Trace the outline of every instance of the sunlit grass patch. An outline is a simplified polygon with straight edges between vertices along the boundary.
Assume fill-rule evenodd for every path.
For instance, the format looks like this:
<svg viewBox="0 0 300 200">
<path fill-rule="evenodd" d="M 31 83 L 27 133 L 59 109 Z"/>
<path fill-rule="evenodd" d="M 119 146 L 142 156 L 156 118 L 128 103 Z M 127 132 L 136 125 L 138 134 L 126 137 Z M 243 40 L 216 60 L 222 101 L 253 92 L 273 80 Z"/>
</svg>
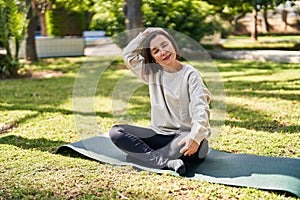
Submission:
<svg viewBox="0 0 300 200">
<path fill-rule="evenodd" d="M 62 76 L 53 78 L 5 80 L 0 81 L 0 147 L 0 199 L 177 199 L 297 199 L 285 193 L 260 190 L 253 188 L 233 187 L 171 176 L 166 174 L 160 175 L 142 171 L 138 171 L 126 166 L 114 166 L 97 162 L 73 153 L 67 152 L 62 155 L 55 153 L 59 146 L 80 140 L 82 135 L 77 128 L 75 117 L 81 113 L 73 113 L 73 89 L 81 63 L 82 58 L 57 59 L 43 60 L 33 66 L 33 70 L 60 70 L 64 72 Z M 268 156 L 279 156 L 299 158 L 300 130 L 300 104 L 299 100 L 300 92 L 300 82 L 299 65 L 293 64 L 281 64 L 269 62 L 264 63 L 251 61 L 214 61 L 217 66 L 225 87 L 227 112 L 224 126 L 212 147 L 232 153 L 247 153 Z M 148 126 L 150 122 L 150 105 L 147 87 L 128 77 L 128 83 L 137 85 L 130 97 L 124 99 L 113 95 L 119 80 L 127 76 L 128 70 L 120 68 L 121 61 L 116 61 L 117 66 L 107 66 L 108 61 L 113 58 L 94 60 L 92 67 L 99 67 L 105 69 L 99 78 L 93 97 L 94 103 L 93 107 L 97 124 L 102 132 L 107 132 L 115 123 L 128 122 L 142 126 Z M 124 105 L 120 110 L 114 110 L 113 100 Z"/>
</svg>

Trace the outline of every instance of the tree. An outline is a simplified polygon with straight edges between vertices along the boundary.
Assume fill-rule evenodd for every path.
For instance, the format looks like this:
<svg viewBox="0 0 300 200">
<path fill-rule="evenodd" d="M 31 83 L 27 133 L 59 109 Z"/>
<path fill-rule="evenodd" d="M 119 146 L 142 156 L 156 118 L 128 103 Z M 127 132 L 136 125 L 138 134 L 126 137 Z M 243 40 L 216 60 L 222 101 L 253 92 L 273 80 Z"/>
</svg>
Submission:
<svg viewBox="0 0 300 200">
<path fill-rule="evenodd" d="M 270 30 L 270 26 L 268 22 L 268 14 L 267 12 L 269 8 L 273 8 L 273 0 L 261 0 L 261 5 L 263 12 L 263 32 L 269 32 Z"/>
<path fill-rule="evenodd" d="M 107 35 L 112 35 L 117 34 L 127 29 L 132 29 L 144 27 L 160 27 L 175 30 L 183 33 L 193 38 L 198 41 L 205 35 L 211 34 L 220 30 L 221 25 L 217 21 L 215 15 L 217 14 L 212 10 L 213 6 L 204 1 L 176 0 L 139 0 L 139 3 L 132 3 L 136 1 L 113 0 L 115 1 L 104 0 L 100 0 L 94 5 L 96 14 L 95 14 L 92 20 L 90 28 L 95 29 L 101 29 L 106 31 Z M 136 14 L 128 14 L 131 12 Z M 139 9 L 141 4 L 141 10 Z M 126 22 L 127 26 L 124 26 Z"/>
<path fill-rule="evenodd" d="M 38 60 L 37 51 L 36 52 L 35 34 L 35 20 L 33 12 L 32 3 L 33 3 L 32 0 L 26 0 L 26 6 L 29 8 L 27 16 L 28 24 L 26 29 L 25 40 L 25 60 L 30 62 L 34 62 Z"/>
<path fill-rule="evenodd" d="M 251 5 L 253 9 L 253 26 L 251 34 L 251 38 L 254 40 L 257 40 L 257 33 L 258 35 L 257 28 L 257 14 L 261 7 L 267 9 L 268 7 L 269 6 L 273 8 L 278 5 L 283 4 L 283 5 L 289 0 L 251 0 Z M 282 19 L 284 23 L 284 31 L 286 31 L 287 25 L 287 12 L 284 8 L 282 11 Z M 266 10 L 265 13 L 265 21 L 267 28 L 268 26 L 267 18 L 266 14 Z M 289 3 L 290 1 L 292 6 L 294 1 L 295 0 L 290 0 Z"/>
<path fill-rule="evenodd" d="M 26 16 L 27 10 L 25 6 L 21 3 L 13 0 L 0 0 L 0 41 L 3 45 L 6 51 L 5 57 L 0 62 L 0 74 L 8 77 L 11 76 L 16 76 L 20 65 L 18 61 L 18 55 L 21 41 L 22 41 L 25 32 L 26 22 L 27 24 Z"/>
<path fill-rule="evenodd" d="M 267 10 L 269 9 L 273 9 L 281 4 L 283 5 L 282 13 L 282 20 L 284 23 L 284 31 L 286 31 L 287 25 L 287 11 L 285 8 L 288 1 L 290 4 L 290 6 L 294 6 L 295 4 L 293 3 L 297 0 L 261 0 L 260 4 L 263 10 L 264 23 L 265 31 L 266 32 L 268 32 L 270 29 L 268 21 Z"/>
<path fill-rule="evenodd" d="M 115 34 L 117 34 L 126 30 L 125 22 L 124 7 L 123 2 L 124 4 L 124 0 L 115 0 L 111 1 L 107 0 L 99 0 L 94 6 L 94 10 L 95 14 L 92 18 L 91 23 L 89 27 L 92 30 L 105 30 L 105 32 L 107 36 L 111 36 Z"/>
<path fill-rule="evenodd" d="M 219 14 L 221 18 L 225 22 L 229 22 L 227 23 L 223 23 L 222 26 L 222 34 L 226 36 L 229 32 L 230 33 L 233 29 L 236 30 L 240 27 L 239 26 L 238 20 L 245 16 L 248 13 L 252 11 L 249 1 L 237 0 L 229 0 L 231 1 L 223 0 L 204 0 L 211 5 L 213 5 L 213 8 L 214 12 Z"/>
<path fill-rule="evenodd" d="M 123 4 L 123 12 L 126 18 L 125 21 L 127 31 L 128 30 L 139 30 L 136 28 L 142 28 L 143 26 L 143 19 L 142 4 L 142 0 L 125 0 Z M 132 37 L 135 37 L 138 33 L 139 32 L 134 32 L 136 33 L 133 33 Z M 131 39 L 129 38 L 128 38 L 129 40 Z"/>
<path fill-rule="evenodd" d="M 283 7 L 281 13 L 282 16 L 281 17 L 284 24 L 283 32 L 284 31 L 286 31 L 288 23 L 287 21 L 288 17 L 288 12 L 286 8 L 287 4 L 289 4 L 289 6 L 294 6 L 295 4 L 294 2 L 298 0 L 274 0 L 275 2 L 274 1 L 274 6 L 283 5 Z"/>
<path fill-rule="evenodd" d="M 254 5 L 252 11 L 252 24 L 251 35 L 251 39 L 255 40 L 256 42 L 258 38 L 257 22 L 257 16 L 258 10 L 257 5 Z"/>
<path fill-rule="evenodd" d="M 64 4 L 66 9 L 76 11 L 94 11 L 94 6 L 98 0 L 65 0 L 52 0 L 52 4 L 55 5 L 56 3 L 60 3 Z M 100 2 L 104 3 L 105 2 L 104 0 L 100 0 Z"/>
<path fill-rule="evenodd" d="M 252 11 L 252 22 L 251 37 L 255 40 L 257 40 L 257 13 L 260 7 L 259 4 L 262 0 L 233 0 L 229 1 L 223 0 L 207 0 L 207 2 L 216 6 L 217 10 L 221 12 L 224 18 L 224 16 L 228 16 L 231 23 L 235 18 L 235 21 L 249 12 Z M 239 17 L 234 17 L 237 16 Z"/>
<path fill-rule="evenodd" d="M 216 14 L 213 9 L 213 6 L 204 1 L 199 1 L 183 0 L 179 1 L 175 0 L 164 0 L 148 1 L 144 0 L 143 3 L 144 23 L 146 27 L 159 27 L 166 28 L 178 31 L 191 37 L 196 41 L 200 41 L 200 39 L 206 35 L 212 34 L 217 31 L 220 31 L 221 25 L 217 20 Z"/>
<path fill-rule="evenodd" d="M 229 1 L 225 0 L 207 0 L 205 1 L 214 6 L 213 9 L 214 9 L 216 13 L 220 13 L 222 19 L 227 20 L 231 25 L 235 25 L 237 24 L 237 20 L 243 17 L 248 13 L 251 12 L 251 8 L 249 2 L 246 1 L 234 0 Z"/>
<path fill-rule="evenodd" d="M 45 17 L 46 13 L 47 10 L 51 9 L 52 3 L 47 0 L 33 0 L 32 3 L 32 7 L 33 7 L 35 11 L 38 15 L 40 19 L 41 31 L 41 35 L 43 36 L 47 36 L 47 30 L 46 21 Z"/>
</svg>

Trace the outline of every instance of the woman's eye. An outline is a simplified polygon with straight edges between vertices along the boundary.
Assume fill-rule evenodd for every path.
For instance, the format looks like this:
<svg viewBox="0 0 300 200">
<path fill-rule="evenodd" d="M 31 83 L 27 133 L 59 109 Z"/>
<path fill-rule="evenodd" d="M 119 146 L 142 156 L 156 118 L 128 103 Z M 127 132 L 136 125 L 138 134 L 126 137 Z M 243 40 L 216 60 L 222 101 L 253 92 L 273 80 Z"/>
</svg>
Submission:
<svg viewBox="0 0 300 200">
<path fill-rule="evenodd" d="M 154 54 L 157 54 L 158 52 L 158 50 L 156 50 L 155 49 Z"/>
</svg>

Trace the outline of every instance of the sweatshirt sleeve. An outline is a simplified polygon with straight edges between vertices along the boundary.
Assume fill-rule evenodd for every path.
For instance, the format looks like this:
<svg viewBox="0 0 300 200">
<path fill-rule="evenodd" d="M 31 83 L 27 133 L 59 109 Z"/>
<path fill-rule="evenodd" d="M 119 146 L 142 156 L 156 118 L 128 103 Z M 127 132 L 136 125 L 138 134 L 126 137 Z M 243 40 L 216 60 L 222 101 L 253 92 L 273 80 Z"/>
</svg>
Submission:
<svg viewBox="0 0 300 200">
<path fill-rule="evenodd" d="M 144 37 L 142 34 L 143 33 L 139 33 L 137 37 L 130 41 L 123 51 L 122 56 L 125 64 L 138 78 L 142 80 L 146 83 L 148 83 L 148 77 L 146 74 L 144 57 L 141 55 L 141 51 L 143 47 Z"/>
<path fill-rule="evenodd" d="M 199 73 L 195 71 L 190 75 L 189 80 L 189 87 L 190 101 L 189 108 L 190 116 L 192 120 L 192 125 L 191 130 L 189 134 L 189 137 L 196 141 L 199 145 L 203 139 L 209 137 L 211 133 L 211 130 L 209 122 L 210 118 L 210 110 L 209 106 L 210 98 L 211 95 L 207 88 L 204 84 Z"/>
</svg>

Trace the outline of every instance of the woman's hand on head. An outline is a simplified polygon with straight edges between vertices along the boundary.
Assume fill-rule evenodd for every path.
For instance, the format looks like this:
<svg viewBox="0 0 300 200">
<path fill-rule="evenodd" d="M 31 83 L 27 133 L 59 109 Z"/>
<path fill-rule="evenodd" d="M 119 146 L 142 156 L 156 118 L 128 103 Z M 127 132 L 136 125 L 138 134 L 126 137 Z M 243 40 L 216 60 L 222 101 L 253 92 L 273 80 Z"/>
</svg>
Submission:
<svg viewBox="0 0 300 200">
<path fill-rule="evenodd" d="M 163 30 L 162 28 L 157 28 L 152 27 L 145 29 L 142 34 L 143 34 L 144 38 L 145 37 L 149 36 L 152 32 L 159 30 L 160 30 L 164 31 Z"/>
<path fill-rule="evenodd" d="M 199 145 L 196 141 L 192 139 L 188 136 L 184 137 L 178 144 L 179 146 L 184 145 L 181 149 L 180 152 L 181 153 L 185 156 L 190 156 L 196 153 L 199 147 Z"/>
</svg>

